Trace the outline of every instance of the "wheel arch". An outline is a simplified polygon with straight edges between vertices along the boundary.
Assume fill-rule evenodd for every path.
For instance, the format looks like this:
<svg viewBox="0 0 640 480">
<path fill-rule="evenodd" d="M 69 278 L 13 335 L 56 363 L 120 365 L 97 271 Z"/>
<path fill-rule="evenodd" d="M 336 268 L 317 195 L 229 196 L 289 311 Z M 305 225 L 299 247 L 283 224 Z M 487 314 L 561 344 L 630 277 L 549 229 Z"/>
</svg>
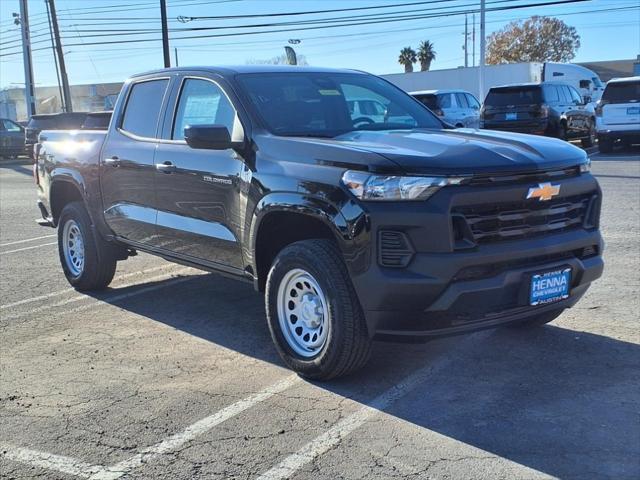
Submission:
<svg viewBox="0 0 640 480">
<path fill-rule="evenodd" d="M 324 238 L 334 241 L 339 249 L 343 250 L 344 245 L 349 239 L 347 225 L 343 216 L 334 206 L 323 200 L 293 193 L 276 193 L 263 198 L 259 203 L 253 216 L 250 234 L 250 241 L 256 290 L 263 291 L 266 283 L 266 277 L 272 262 L 278 252 L 288 245 L 297 241 L 315 238 Z"/>
<path fill-rule="evenodd" d="M 57 226 L 60 215 L 65 206 L 70 203 L 75 201 L 79 201 L 86 205 L 86 190 L 83 182 L 74 176 L 59 174 L 52 177 L 50 189 L 49 199 L 51 210 L 51 214 L 54 226 Z"/>
</svg>

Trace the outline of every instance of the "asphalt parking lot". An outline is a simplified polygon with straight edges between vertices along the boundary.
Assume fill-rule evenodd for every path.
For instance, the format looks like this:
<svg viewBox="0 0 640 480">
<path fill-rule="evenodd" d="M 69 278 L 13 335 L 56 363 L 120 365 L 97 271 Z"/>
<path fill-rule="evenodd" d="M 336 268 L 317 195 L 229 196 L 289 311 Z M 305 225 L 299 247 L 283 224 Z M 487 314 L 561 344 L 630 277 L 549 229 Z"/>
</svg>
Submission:
<svg viewBox="0 0 640 480">
<path fill-rule="evenodd" d="M 70 290 L 59 267 L 54 231 L 36 226 L 35 192 L 29 165 L 19 162 L 0 164 L 0 477 L 10 479 L 119 479 L 372 479 L 411 478 L 538 479 L 640 478 L 640 179 L 640 150 L 605 156 L 593 154 L 593 169 L 604 190 L 602 228 L 607 246 L 605 273 L 579 304 L 550 325 L 533 331 L 495 330 L 433 341 L 422 345 L 376 344 L 371 362 L 359 374 L 325 384 L 299 379 L 283 367 L 272 345 L 266 324 L 262 299 L 247 285 L 143 255 L 121 262 L 110 290 L 90 296 Z"/>
</svg>

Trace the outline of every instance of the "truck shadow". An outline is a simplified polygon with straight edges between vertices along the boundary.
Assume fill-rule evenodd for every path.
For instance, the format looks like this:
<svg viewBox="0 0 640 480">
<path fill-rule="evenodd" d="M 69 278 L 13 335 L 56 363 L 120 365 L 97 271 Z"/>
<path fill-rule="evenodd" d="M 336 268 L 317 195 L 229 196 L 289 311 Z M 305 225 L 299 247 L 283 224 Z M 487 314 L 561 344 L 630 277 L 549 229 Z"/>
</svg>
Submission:
<svg viewBox="0 0 640 480">
<path fill-rule="evenodd" d="M 550 326 L 532 330 L 501 329 L 435 341 L 420 345 L 376 344 L 372 359 L 366 368 L 350 377 L 326 383 L 310 382 L 317 387 L 364 404 L 424 365 L 439 364 L 416 389 L 390 407 L 386 412 L 419 428 L 422 433 L 436 432 L 473 447 L 555 477 L 566 478 L 640 478 L 640 437 L 636 406 L 640 397 L 640 349 L 638 345 L 594 334 Z M 119 307 L 248 356 L 283 367 L 272 345 L 266 324 L 262 297 L 254 292 L 251 286 L 213 275 L 203 275 L 156 293 L 113 303 Z M 417 461 L 439 460 L 439 453 L 428 451 L 426 444 Z"/>
</svg>

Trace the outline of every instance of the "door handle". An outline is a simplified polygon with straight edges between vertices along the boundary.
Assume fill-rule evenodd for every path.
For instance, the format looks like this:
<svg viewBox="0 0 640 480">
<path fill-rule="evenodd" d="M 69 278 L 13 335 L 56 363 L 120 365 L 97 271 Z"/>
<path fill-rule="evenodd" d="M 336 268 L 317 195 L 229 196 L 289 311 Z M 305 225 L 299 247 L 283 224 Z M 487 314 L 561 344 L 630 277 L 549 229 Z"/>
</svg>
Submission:
<svg viewBox="0 0 640 480">
<path fill-rule="evenodd" d="M 160 164 L 156 164 L 155 166 L 157 170 L 167 174 L 172 173 L 176 171 L 176 165 L 169 161 L 166 161 Z"/>
<path fill-rule="evenodd" d="M 104 163 L 105 165 L 109 165 L 113 167 L 117 167 L 120 166 L 120 159 L 116 156 L 112 156 L 114 157 L 104 159 Z"/>
</svg>

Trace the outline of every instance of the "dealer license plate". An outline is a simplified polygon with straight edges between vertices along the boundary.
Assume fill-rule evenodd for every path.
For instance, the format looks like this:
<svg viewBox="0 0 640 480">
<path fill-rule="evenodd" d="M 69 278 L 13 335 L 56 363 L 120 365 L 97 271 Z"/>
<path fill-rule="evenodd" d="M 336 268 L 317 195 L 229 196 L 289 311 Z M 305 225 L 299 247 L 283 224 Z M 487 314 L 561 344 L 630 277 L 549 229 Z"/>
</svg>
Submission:
<svg viewBox="0 0 640 480">
<path fill-rule="evenodd" d="M 531 279 L 530 298 L 530 305 L 534 306 L 559 301 L 569 297 L 569 291 L 571 280 L 571 268 L 568 267 L 557 270 L 532 275 Z"/>
<path fill-rule="evenodd" d="M 505 119 L 508 120 L 517 120 L 517 113 L 506 113 L 505 115 Z"/>
</svg>

